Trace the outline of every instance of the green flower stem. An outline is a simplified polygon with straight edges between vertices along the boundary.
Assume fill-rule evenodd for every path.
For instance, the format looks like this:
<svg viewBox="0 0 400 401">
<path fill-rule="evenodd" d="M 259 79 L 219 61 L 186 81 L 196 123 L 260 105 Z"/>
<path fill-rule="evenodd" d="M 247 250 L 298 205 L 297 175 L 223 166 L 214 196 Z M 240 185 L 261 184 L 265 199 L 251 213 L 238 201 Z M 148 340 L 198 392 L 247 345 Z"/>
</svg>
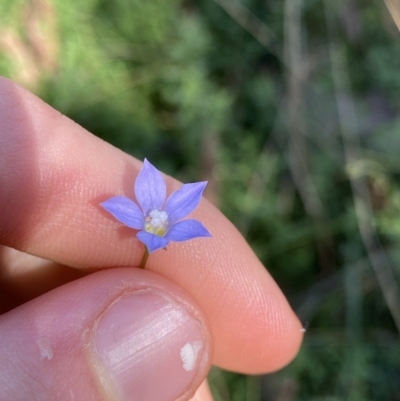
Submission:
<svg viewBox="0 0 400 401">
<path fill-rule="evenodd" d="M 144 269 L 149 256 L 149 253 L 146 247 L 145 250 L 145 251 L 139 267 Z"/>
</svg>

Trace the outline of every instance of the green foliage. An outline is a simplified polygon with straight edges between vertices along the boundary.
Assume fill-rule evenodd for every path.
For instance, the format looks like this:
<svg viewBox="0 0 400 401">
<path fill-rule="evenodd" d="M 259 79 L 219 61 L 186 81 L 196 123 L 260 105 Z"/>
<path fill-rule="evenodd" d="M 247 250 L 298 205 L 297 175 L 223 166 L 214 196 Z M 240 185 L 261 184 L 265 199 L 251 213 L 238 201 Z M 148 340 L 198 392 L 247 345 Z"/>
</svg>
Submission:
<svg viewBox="0 0 400 401">
<path fill-rule="evenodd" d="M 214 188 L 213 198 L 235 224 L 285 292 L 299 316 L 309 327 L 299 357 L 285 370 L 259 379 L 213 370 L 209 376 L 216 401 L 262 400 L 331 401 L 400 400 L 400 354 L 397 329 L 371 265 L 368 243 L 359 233 L 368 225 L 374 246 L 380 245 L 398 284 L 400 260 L 400 174 L 399 149 L 400 34 L 383 2 L 304 0 L 296 21 L 302 34 L 290 39 L 287 23 L 288 1 L 242 0 L 236 12 L 221 7 L 238 1 L 88 0 L 0 1 L 0 22 L 3 30 L 0 45 L 0 73 L 21 82 L 51 104 L 95 134 L 140 159 L 148 156 L 158 167 L 184 181 L 208 179 Z M 42 49 L 40 53 L 27 20 L 41 31 Z M 300 54 L 301 65 L 290 63 L 290 53 Z M 302 151 L 300 160 L 293 150 L 293 145 Z"/>
</svg>

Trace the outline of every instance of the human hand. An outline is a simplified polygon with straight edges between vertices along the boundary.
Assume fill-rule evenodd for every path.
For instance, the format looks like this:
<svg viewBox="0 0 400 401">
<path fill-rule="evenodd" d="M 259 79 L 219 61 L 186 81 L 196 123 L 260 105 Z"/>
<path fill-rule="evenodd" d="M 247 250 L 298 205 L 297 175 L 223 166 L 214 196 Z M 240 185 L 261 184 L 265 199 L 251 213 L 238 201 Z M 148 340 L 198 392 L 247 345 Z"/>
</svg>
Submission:
<svg viewBox="0 0 400 401">
<path fill-rule="evenodd" d="M 145 270 L 138 269 L 144 248 L 130 229 L 120 225 L 98 205 L 116 193 L 132 197 L 132 188 L 141 163 L 89 133 L 30 93 L 8 80 L 0 78 L 0 253 L 2 263 L 0 273 L 0 306 L 5 313 L 0 318 L 0 400 L 121 401 L 158 401 L 189 400 L 206 377 L 210 364 L 245 373 L 263 373 L 278 369 L 288 363 L 297 353 L 302 337 L 301 326 L 280 290 L 232 224 L 211 204 L 204 199 L 194 214 L 212 233 L 213 239 L 197 239 L 189 242 L 169 245 L 167 252 L 160 251 L 151 255 Z M 195 396 L 198 401 L 212 400 L 203 384 Z M 169 193 L 180 185 L 172 177 L 166 177 Z"/>
</svg>

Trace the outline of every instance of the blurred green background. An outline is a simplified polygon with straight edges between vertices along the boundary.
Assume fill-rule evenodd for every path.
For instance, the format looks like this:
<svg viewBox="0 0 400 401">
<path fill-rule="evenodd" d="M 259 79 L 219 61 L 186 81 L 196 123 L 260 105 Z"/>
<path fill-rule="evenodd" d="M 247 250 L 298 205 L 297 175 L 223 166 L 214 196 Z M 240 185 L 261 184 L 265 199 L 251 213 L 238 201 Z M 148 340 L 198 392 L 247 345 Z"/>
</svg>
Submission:
<svg viewBox="0 0 400 401">
<path fill-rule="evenodd" d="M 185 182 L 208 179 L 207 197 L 219 207 L 244 235 L 283 290 L 307 329 L 304 344 L 297 359 L 282 371 L 256 378 L 212 369 L 209 377 L 215 401 L 340 401 L 400 401 L 400 299 L 398 286 L 400 269 L 400 0 L 84 0 L 0 0 L 0 73 L 19 82 L 92 132 L 140 159 L 146 156 L 159 168 Z"/>
</svg>

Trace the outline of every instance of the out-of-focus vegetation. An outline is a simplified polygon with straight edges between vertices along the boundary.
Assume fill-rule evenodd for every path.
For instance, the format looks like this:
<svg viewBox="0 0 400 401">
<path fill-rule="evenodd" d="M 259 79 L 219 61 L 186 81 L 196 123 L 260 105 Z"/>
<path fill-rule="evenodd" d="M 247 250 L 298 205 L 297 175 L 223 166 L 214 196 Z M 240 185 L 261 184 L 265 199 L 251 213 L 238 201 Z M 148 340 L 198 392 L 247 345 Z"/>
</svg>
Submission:
<svg viewBox="0 0 400 401">
<path fill-rule="evenodd" d="M 22 83 L 61 111 L 97 135 L 141 159 L 146 156 L 160 168 L 184 181 L 209 179 L 208 197 L 234 222 L 278 282 L 308 329 L 299 357 L 282 372 L 255 378 L 213 370 L 210 379 L 216 401 L 305 401 L 391 401 L 400 400 L 400 299 L 398 287 L 400 268 L 400 4 L 398 0 L 278 0 L 272 1 L 248 0 L 84 0 L 0 0 L 0 73 Z"/>
</svg>

